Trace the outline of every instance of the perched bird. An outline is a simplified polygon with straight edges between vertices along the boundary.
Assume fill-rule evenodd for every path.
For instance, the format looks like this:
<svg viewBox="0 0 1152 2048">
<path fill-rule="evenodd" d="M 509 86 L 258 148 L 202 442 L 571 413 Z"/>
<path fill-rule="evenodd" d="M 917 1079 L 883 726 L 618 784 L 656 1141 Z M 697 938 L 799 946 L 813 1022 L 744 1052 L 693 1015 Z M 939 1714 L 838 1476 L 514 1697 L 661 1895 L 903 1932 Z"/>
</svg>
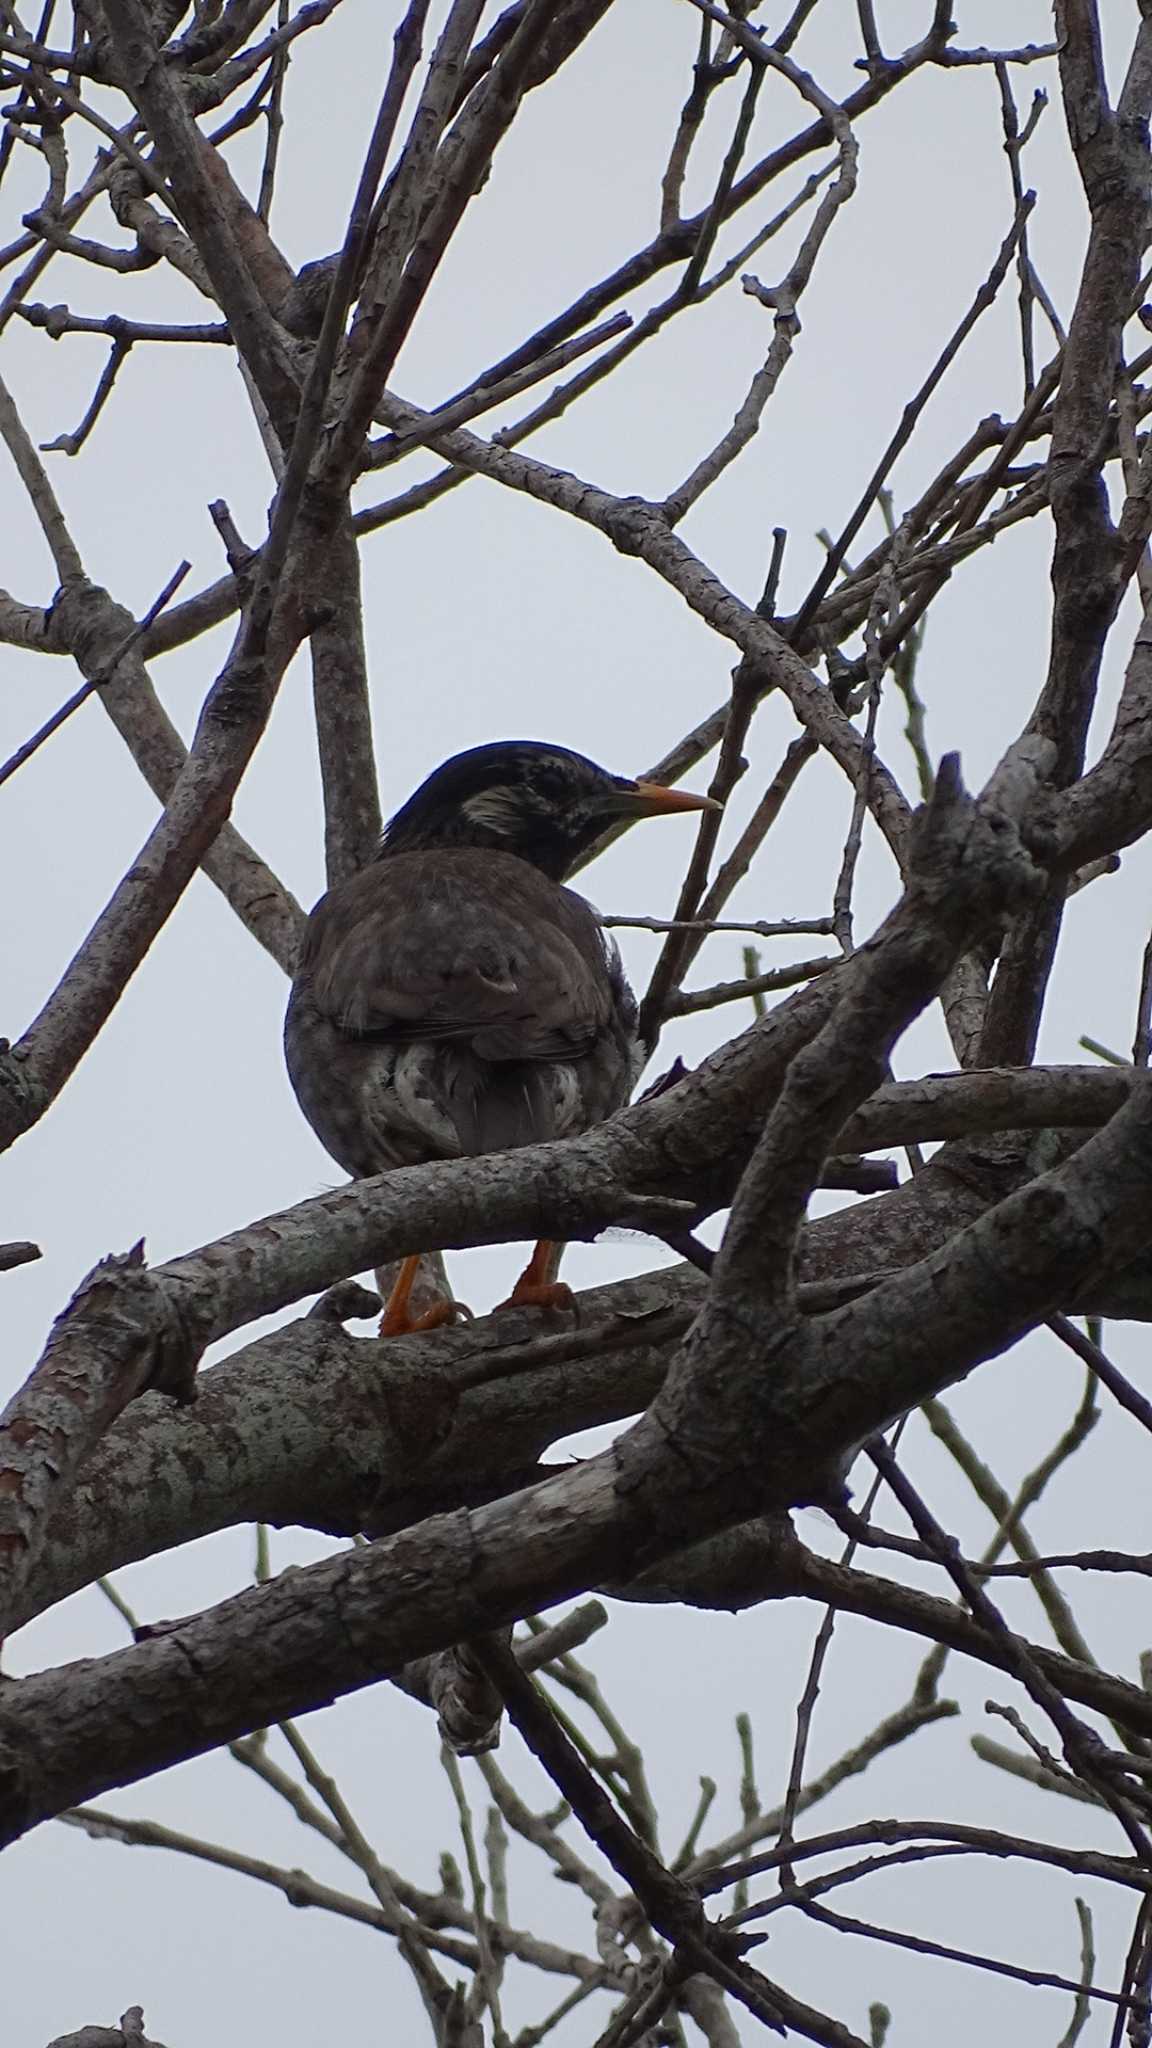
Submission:
<svg viewBox="0 0 1152 2048">
<path fill-rule="evenodd" d="M 615 947 L 589 903 L 561 885 L 579 858 L 607 828 L 624 820 L 712 807 L 712 799 L 612 775 L 575 751 L 529 740 L 471 748 L 438 768 L 391 819 L 372 864 L 322 897 L 310 917 L 286 1016 L 285 1047 L 289 1075 L 302 1110 L 328 1152 L 354 1178 L 423 1161 L 492 1152 L 577 1133 L 608 1117 L 628 1099 L 637 1067 L 636 1006 Z M 555 1249 L 539 1245 L 511 1300 L 560 1303 L 568 1292 L 555 1284 Z M 453 1307 L 413 1320 L 408 1300 L 419 1261 L 406 1260 L 382 1326 L 387 1334 L 449 1318 Z"/>
</svg>

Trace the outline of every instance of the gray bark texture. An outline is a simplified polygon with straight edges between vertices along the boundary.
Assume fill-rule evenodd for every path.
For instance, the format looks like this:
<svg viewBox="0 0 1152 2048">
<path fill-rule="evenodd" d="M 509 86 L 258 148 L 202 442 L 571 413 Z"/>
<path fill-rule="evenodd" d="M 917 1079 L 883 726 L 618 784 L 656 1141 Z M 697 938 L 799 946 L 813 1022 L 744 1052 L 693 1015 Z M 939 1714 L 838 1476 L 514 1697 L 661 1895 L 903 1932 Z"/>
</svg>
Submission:
<svg viewBox="0 0 1152 2048">
<path fill-rule="evenodd" d="M 1041 1066 L 1035 1056 L 1068 905 L 1152 831 L 1152 397 L 1146 389 L 1152 5 L 1132 9 L 1125 72 L 1110 89 L 1094 0 L 1058 0 L 1051 47 L 964 48 L 947 7 L 926 0 L 917 42 L 885 52 L 872 4 L 840 9 L 851 91 L 836 99 L 807 68 L 812 1 L 764 13 L 695 0 L 696 47 L 648 241 L 450 395 L 412 402 L 406 350 L 478 197 L 498 188 L 509 134 L 563 73 L 589 83 L 623 12 L 608 0 L 518 0 L 494 16 L 476 0 L 395 9 L 342 242 L 295 271 L 272 231 L 286 76 L 336 7 L 85 0 L 60 48 L 39 41 L 16 3 L 4 7 L 2 180 L 17 139 L 48 182 L 7 243 L 0 327 L 23 317 L 38 348 L 101 334 L 112 354 L 82 425 L 41 448 L 0 382 L 0 435 L 59 586 L 51 603 L 0 592 L 0 642 L 79 672 L 79 689 L 0 768 L 5 784 L 83 702 L 101 704 L 159 814 L 38 1013 L 0 1051 L 0 1151 L 53 1110 L 199 871 L 288 977 L 306 924 L 297 901 L 231 817 L 292 661 L 307 651 L 327 880 L 342 886 L 376 856 L 383 813 L 372 736 L 406 714 L 406 683 L 365 651 L 399 594 L 365 575 L 361 543 L 451 491 L 514 510 L 659 590 L 734 666 L 730 692 L 651 771 L 671 783 L 713 755 L 707 815 L 671 898 L 608 920 L 662 935 L 639 1023 L 646 1054 L 676 1021 L 739 1001 L 753 1021 L 608 1121 L 563 1142 L 422 1163 L 331 1189 L 153 1266 L 141 1245 L 109 1249 L 57 1317 L 41 1357 L 0 1418 L 0 1637 L 120 1567 L 241 1522 L 324 1531 L 349 1547 L 194 1613 L 149 1625 L 122 1651 L 0 1683 L 0 1844 L 59 1814 L 96 1835 L 182 1849 L 388 1932 L 411 1970 L 440 2048 L 504 2039 L 499 1975 L 511 1955 L 621 1999 L 603 2041 L 637 2048 L 689 2015 L 714 2048 L 737 2041 L 729 2007 L 838 2048 L 861 2038 L 759 1973 L 740 1913 L 709 1921 L 698 1859 L 662 1865 L 649 1793 L 627 1778 L 626 1740 L 602 1771 L 533 1682 L 605 1618 L 598 1601 L 549 1628 L 535 1617 L 578 1594 L 726 1609 L 801 1599 L 934 1644 L 910 1700 L 869 1736 L 842 1776 L 945 1713 L 934 1658 L 955 1650 L 1016 1682 L 1061 1743 L 1024 1764 L 1119 1821 L 1132 1857 L 1051 1851 L 1051 1861 L 1148 1893 L 1150 1692 L 1094 1664 L 1052 1571 L 1149 1569 L 1119 1552 L 1041 1559 L 1022 1523 L 1062 1448 L 1021 1505 L 971 1455 L 937 1398 L 1047 1323 L 1132 1426 L 1152 1428 L 1152 1405 L 1071 1316 L 1152 1321 L 1152 941 L 1143 955 L 1131 1061 Z M 1012 200 L 970 299 L 803 590 L 781 525 L 758 603 L 732 589 L 682 526 L 752 444 L 803 339 L 802 301 L 867 177 L 857 129 L 893 94 L 975 71 L 998 85 Z M 43 456 L 80 456 L 131 350 L 177 346 L 237 371 L 267 463 L 267 517 L 248 546 L 223 498 L 209 508 L 228 571 L 173 605 L 187 562 L 139 620 L 91 575 Z M 388 1874 L 290 1720 L 385 1678 L 437 1713 L 448 1748 L 471 1753 L 496 1802 L 483 1874 L 460 1793 L 468 1888 L 452 1866 L 437 1902 Z M 1052 525 L 1047 651 L 985 788 L 970 795 L 955 754 L 930 755 L 914 677 L 926 610 L 973 551 L 1036 518 Z M 616 491 L 525 446 L 666 326 L 728 285 L 766 337 L 748 387 L 680 475 Z M 418 1253 L 433 1298 L 444 1251 L 530 1239 L 591 1240 L 616 1226 L 648 1234 L 680 1262 L 584 1294 L 575 1315 L 519 1309 L 383 1342 L 349 1328 L 379 1307 L 359 1281 Z M 227 1743 L 360 1871 L 375 1903 L 149 1822 L 88 1809 L 91 1799 Z M 976 424 L 910 505 L 895 509 L 897 467 L 957 354 L 1016 277 L 1024 395 Z M 730 901 L 814 761 L 851 811 L 826 916 L 739 925 Z M 1022 122 L 1014 92 L 1041 61 L 1062 102 L 1067 159 L 1084 201 L 1084 256 L 1061 319 L 1038 274 L 1021 159 L 1045 100 Z M 939 1526 L 878 1434 L 923 1405 L 999 1530 L 988 1559 L 970 1562 Z M 502 1918 L 505 1821 L 546 1853 L 596 1910 L 596 1957 L 577 1957 Z M 106 280 L 150 269 L 202 303 L 194 326 L 34 304 L 31 288 L 60 253 Z M 804 1750 L 821 1674 L 819 1645 L 798 1716 L 792 1783 L 758 1870 L 780 1872 L 780 1903 L 884 1941 L 796 1887 Z M 504 1781 L 490 1752 L 509 1723 L 532 1749 L 613 1877 L 608 1880 Z M 815 1502 L 861 1543 L 934 1567 L 959 1602 L 804 1547 L 789 1511 Z M 165 657 L 228 619 L 233 637 L 184 743 L 154 677 Z M 821 935 L 807 960 L 685 987 L 706 935 Z M 1058 1648 L 1010 1631 L 991 1598 L 998 1569 L 1032 1576 Z M 763 758 L 754 718 L 768 697 L 792 731 L 731 842 L 723 806 Z M 895 1080 L 903 1034 L 939 1005 L 956 1071 Z M 1102 672 L 1134 591 L 1140 606 L 1110 723 L 1088 756 Z M 853 899 L 860 852 L 887 863 L 893 909 L 861 942 Z M 874 1528 L 844 1485 L 861 1452 L 915 1535 Z M 139 2006 L 51 2048 L 150 2048 Z M 1143 1931 L 1114 2005 L 1143 2040 L 1152 1953 Z M 264 160 L 250 195 L 227 143 L 259 122 Z M 748 1741 L 740 1834 L 723 1853 L 764 1840 Z M 581 1463 L 554 1453 L 573 1431 L 613 1424 L 614 1441 Z M 297 1782 L 251 1737 L 278 1723 L 295 1747 Z M 716 168 L 702 207 L 684 211 L 705 130 Z M 368 505 L 356 494 L 415 457 L 417 480 Z M 899 688 L 910 754 L 884 758 Z M 0 1275 L 39 1256 L 17 1236 L 0 1248 Z M 749 271 L 796 220 L 783 268 Z M 829 1186 L 863 1197 L 817 1216 L 812 1197 Z M 251 1325 L 290 1309 L 295 1318 L 253 1341 Z M 698 1231 L 725 1214 L 716 1252 Z M 1078 1711 L 1112 1724 L 1113 1750 Z M 209 1345 L 238 1347 L 201 1372 Z"/>
</svg>

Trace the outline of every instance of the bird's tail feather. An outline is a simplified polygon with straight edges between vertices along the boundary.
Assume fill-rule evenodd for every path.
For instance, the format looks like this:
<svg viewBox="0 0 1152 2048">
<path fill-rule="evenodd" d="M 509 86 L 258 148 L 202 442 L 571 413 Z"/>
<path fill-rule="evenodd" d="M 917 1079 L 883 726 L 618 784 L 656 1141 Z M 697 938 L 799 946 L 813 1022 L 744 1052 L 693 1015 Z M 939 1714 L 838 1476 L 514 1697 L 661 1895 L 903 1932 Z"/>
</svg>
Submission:
<svg viewBox="0 0 1152 2048">
<path fill-rule="evenodd" d="M 555 1069 L 522 1062 L 489 1063 L 474 1056 L 461 1060 L 457 1051 L 453 1064 L 450 1111 L 464 1154 L 483 1154 L 544 1141 L 558 1135 L 554 1081 Z"/>
</svg>

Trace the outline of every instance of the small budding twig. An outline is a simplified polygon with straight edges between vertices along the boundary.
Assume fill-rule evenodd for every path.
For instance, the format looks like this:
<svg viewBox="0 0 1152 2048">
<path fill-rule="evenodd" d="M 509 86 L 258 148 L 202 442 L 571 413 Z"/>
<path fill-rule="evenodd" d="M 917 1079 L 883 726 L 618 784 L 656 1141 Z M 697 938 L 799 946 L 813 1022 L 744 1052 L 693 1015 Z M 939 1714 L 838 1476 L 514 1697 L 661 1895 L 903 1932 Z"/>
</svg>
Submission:
<svg viewBox="0 0 1152 2048">
<path fill-rule="evenodd" d="M 1073 2048 L 1090 2016 L 1091 2008 L 1087 1990 L 1095 1975 L 1096 1957 L 1093 1920 L 1090 1908 L 1083 1899 L 1077 1897 L 1074 1902 L 1081 1934 L 1081 1988 L 1075 1999 L 1072 2017 L 1068 2027 L 1056 2048 Z"/>
<path fill-rule="evenodd" d="M 669 1866 L 674 1873 L 680 1874 L 694 1859 L 701 1830 L 717 1794 L 717 1785 L 715 1780 L 707 1776 L 700 1776 L 700 1794 L 696 1809 L 680 1849 L 672 1859 Z"/>
<path fill-rule="evenodd" d="M 754 1014 L 759 1020 L 766 1014 L 765 991 L 759 984 L 760 976 L 762 971 L 759 950 L 751 945 L 745 945 L 742 950 L 742 961 L 745 981 L 748 986 L 747 992 L 752 1002 Z"/>
<path fill-rule="evenodd" d="M 486 2004 L 491 2013 L 495 2038 L 500 2039 L 504 2034 L 499 1992 L 502 1969 L 502 1962 L 491 1940 L 486 1888 L 478 1854 L 472 1815 L 457 1757 L 447 1743 L 441 1745 L 440 1760 L 450 1785 L 456 1807 L 470 1884 L 479 1958 L 469 2009 L 477 2018 Z"/>
<path fill-rule="evenodd" d="M 741 1775 L 739 1789 L 741 1818 L 745 1830 L 751 1829 L 760 1817 L 761 1807 L 755 1774 L 753 1731 L 750 1716 L 744 1711 L 736 1716 L 736 1731 L 741 1753 Z M 733 1897 L 733 1911 L 740 1912 L 748 1903 L 747 1881 L 742 1879 L 737 1882 Z"/>
<path fill-rule="evenodd" d="M 1080 1780 L 1063 1771 L 1056 1773 L 1030 1755 L 1025 1755 L 978 1733 L 970 1736 L 970 1747 L 974 1755 L 982 1761 L 1038 1789 L 1100 1808 L 1102 1801 Z"/>
</svg>

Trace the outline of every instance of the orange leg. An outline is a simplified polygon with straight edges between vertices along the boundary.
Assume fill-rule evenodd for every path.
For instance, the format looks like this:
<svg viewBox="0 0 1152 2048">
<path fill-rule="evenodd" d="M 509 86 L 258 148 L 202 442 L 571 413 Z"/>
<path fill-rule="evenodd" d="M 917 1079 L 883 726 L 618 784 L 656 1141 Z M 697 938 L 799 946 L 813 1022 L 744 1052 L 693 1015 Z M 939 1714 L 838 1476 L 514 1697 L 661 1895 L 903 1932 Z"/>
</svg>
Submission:
<svg viewBox="0 0 1152 2048">
<path fill-rule="evenodd" d="M 576 1305 L 572 1289 L 556 1277 L 564 1246 L 562 1242 L 541 1239 L 535 1246 L 528 1266 L 517 1281 L 510 1297 L 498 1307 L 536 1306 L 551 1309 L 574 1310 Z"/>
<path fill-rule="evenodd" d="M 451 1300 L 439 1302 L 421 1314 L 413 1316 L 410 1307 L 410 1297 L 420 1266 L 420 1254 L 405 1257 L 379 1327 L 380 1337 L 395 1337 L 430 1330 L 450 1324 L 462 1317 L 471 1318 L 471 1312 L 464 1304 Z"/>
</svg>

